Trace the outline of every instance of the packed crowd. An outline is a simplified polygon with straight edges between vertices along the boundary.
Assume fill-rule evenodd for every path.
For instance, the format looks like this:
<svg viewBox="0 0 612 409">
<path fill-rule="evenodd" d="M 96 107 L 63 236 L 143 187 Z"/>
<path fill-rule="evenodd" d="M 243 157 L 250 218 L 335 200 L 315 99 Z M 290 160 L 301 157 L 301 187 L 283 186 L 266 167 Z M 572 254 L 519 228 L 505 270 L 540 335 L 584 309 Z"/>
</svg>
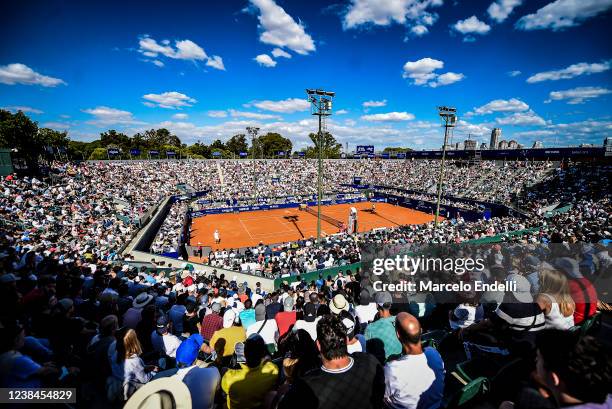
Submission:
<svg viewBox="0 0 612 409">
<path fill-rule="evenodd" d="M 157 232 L 155 237 L 151 246 L 151 252 L 158 254 L 173 254 L 179 252 L 179 246 L 181 239 L 181 235 L 185 221 L 185 216 L 188 206 L 186 202 L 178 201 L 172 204 L 165 219 Z"/>
<path fill-rule="evenodd" d="M 324 408 L 328 409 L 455 407 L 467 399 L 492 407 L 539 408 L 570 406 L 575 409 L 607 408 L 612 402 L 612 357 L 604 334 L 582 330 L 596 313 L 597 293 L 588 277 L 608 274 L 612 265 L 608 248 L 602 245 L 507 247 L 488 245 L 477 250 L 488 263 L 481 276 L 464 275 L 463 281 L 512 282 L 516 286 L 483 294 L 481 299 L 464 292 L 426 294 L 426 302 L 402 292 L 375 291 L 373 277 L 367 271 L 305 281 L 298 278 L 274 291 L 216 274 L 200 274 L 189 269 L 166 271 L 117 265 L 95 258 L 85 265 L 75 260 L 64 262 L 32 252 L 25 265 L 4 264 L 5 272 L 0 278 L 0 386 L 9 388 L 40 387 L 76 387 L 79 407 L 118 407 L 127 402 L 134 407 L 158 407 L 162 389 L 188 408 Z M 491 388 L 472 395 L 464 391 L 483 379 L 490 379 Z M 586 273 L 582 262 L 588 259 L 590 269 Z"/>
</svg>

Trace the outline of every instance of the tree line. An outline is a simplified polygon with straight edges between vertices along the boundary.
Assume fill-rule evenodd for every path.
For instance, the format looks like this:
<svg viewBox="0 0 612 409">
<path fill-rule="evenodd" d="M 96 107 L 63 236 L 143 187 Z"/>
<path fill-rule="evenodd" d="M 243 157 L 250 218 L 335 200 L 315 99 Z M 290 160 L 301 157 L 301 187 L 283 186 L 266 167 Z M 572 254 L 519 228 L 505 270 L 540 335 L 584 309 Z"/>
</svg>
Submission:
<svg viewBox="0 0 612 409">
<path fill-rule="evenodd" d="M 294 152 L 292 141 L 278 133 L 270 132 L 259 135 L 252 141 L 248 140 L 245 134 L 235 134 L 224 143 L 218 138 L 208 145 L 201 142 L 188 145 L 166 128 L 150 129 L 130 136 L 113 129 L 100 133 L 100 138 L 90 142 L 71 140 L 67 132 L 41 127 L 34 121 L 21 111 L 14 113 L 0 109 L 0 148 L 9 148 L 18 157 L 35 168 L 40 158 L 50 159 L 58 157 L 73 160 L 100 160 L 109 158 L 108 148 L 119 153 L 110 158 L 123 159 L 149 158 L 149 151 L 158 151 L 161 158 L 166 158 L 166 152 L 174 152 L 176 158 L 206 159 L 211 158 L 238 158 L 242 157 L 253 158 L 272 158 L 296 156 L 299 152 Z M 342 145 L 328 131 L 321 136 L 321 150 L 323 158 L 340 158 Z M 299 155 L 308 158 L 317 158 L 319 150 L 318 135 L 312 132 L 309 136 L 312 145 L 300 151 Z M 385 153 L 389 150 L 401 151 L 408 148 L 385 148 Z"/>
</svg>

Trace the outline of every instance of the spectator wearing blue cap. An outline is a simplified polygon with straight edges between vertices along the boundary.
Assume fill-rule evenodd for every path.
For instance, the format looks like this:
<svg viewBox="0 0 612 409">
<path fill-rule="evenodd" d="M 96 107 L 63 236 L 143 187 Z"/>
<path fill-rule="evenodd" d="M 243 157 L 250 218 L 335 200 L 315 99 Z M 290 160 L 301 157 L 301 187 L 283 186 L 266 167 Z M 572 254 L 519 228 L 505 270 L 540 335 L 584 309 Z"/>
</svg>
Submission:
<svg viewBox="0 0 612 409">
<path fill-rule="evenodd" d="M 156 328 L 151 334 L 151 342 L 154 349 L 157 352 L 162 356 L 167 356 L 172 358 L 176 358 L 176 352 L 182 341 L 170 331 L 170 326 L 168 320 L 164 314 L 158 316 Z"/>
<path fill-rule="evenodd" d="M 201 362 L 197 358 L 204 341 L 200 334 L 193 334 L 181 343 L 176 352 L 176 357 L 178 369 L 175 376 L 182 380 L 187 386 L 190 392 L 192 401 L 193 408 L 203 408 L 212 409 L 214 405 L 214 398 L 219 388 L 221 376 L 218 370 L 215 366 L 204 367 L 200 366 Z"/>
</svg>

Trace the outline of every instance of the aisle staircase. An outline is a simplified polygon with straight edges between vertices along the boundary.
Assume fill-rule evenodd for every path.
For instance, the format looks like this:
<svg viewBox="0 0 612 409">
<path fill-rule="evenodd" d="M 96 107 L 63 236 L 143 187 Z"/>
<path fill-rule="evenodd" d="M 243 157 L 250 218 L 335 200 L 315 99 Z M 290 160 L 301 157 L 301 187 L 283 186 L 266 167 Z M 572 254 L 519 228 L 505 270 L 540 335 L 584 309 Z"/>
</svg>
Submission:
<svg viewBox="0 0 612 409">
<path fill-rule="evenodd" d="M 218 162 L 216 163 L 217 167 L 217 170 L 219 182 L 221 186 L 223 186 L 225 185 L 223 173 L 222 168 L 220 162 Z"/>
</svg>

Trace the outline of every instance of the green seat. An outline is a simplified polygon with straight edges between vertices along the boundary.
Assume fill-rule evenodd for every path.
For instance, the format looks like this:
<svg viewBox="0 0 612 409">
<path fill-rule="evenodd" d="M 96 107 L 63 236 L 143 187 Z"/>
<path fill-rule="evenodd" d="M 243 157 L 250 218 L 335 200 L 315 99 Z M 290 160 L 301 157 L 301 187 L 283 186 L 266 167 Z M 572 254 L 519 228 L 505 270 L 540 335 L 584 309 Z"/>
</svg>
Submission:
<svg viewBox="0 0 612 409">
<path fill-rule="evenodd" d="M 447 408 L 456 408 L 465 407 L 467 404 L 483 397 L 489 392 L 489 382 L 487 378 L 483 377 L 479 377 L 469 382 L 465 383 L 463 387 L 456 392 L 445 402 L 444 407 Z M 455 377 L 455 371 L 451 374 Z"/>
<path fill-rule="evenodd" d="M 601 313 L 597 311 L 594 315 L 584 320 L 580 326 L 580 336 L 585 336 L 596 324 L 600 324 L 601 320 Z"/>
</svg>

